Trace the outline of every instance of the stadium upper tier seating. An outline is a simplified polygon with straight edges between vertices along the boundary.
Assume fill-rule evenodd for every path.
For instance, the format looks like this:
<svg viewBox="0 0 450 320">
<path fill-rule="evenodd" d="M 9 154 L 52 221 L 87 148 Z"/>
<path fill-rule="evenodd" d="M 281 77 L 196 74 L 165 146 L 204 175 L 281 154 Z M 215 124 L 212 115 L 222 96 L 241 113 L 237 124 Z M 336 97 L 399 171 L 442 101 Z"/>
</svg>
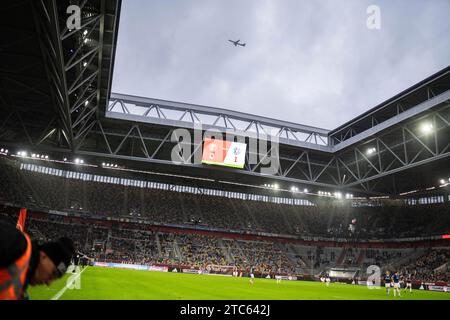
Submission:
<svg viewBox="0 0 450 320">
<path fill-rule="evenodd" d="M 301 236 L 347 237 L 371 239 L 380 239 L 438 235 L 450 232 L 450 205 L 446 204 L 387 207 L 341 207 L 320 205 L 310 206 L 288 205 L 268 202 L 252 201 L 163 190 L 104 183 L 59 177 L 20 169 L 16 162 L 0 160 L 0 202 L 35 208 L 45 211 L 55 210 L 107 217 L 139 217 L 147 221 L 168 224 L 190 225 L 194 224 L 226 230 L 237 230 Z M 349 231 L 348 227 L 351 221 L 356 218 L 355 232 Z"/>
</svg>

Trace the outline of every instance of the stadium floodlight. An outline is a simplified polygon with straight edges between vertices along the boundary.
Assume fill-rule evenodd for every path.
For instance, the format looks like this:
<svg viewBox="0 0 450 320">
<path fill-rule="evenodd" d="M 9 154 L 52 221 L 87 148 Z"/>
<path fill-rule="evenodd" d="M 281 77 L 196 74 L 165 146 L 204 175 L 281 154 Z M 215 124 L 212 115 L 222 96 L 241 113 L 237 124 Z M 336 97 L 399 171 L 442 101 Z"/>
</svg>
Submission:
<svg viewBox="0 0 450 320">
<path fill-rule="evenodd" d="M 85 106 L 87 106 L 89 103 L 90 102 L 86 100 L 85 102 Z"/>
<path fill-rule="evenodd" d="M 376 152 L 376 148 L 368 148 L 366 152 L 369 156 L 370 155 Z"/>
<path fill-rule="evenodd" d="M 37 157 L 35 156 L 37 155 L 33 153 L 31 156 L 33 158 Z M 3 152 L 3 149 L 2 150 Z"/>
<path fill-rule="evenodd" d="M 4 151 L 3 147 L 1 150 L 0 148 L 0 152 L 4 152 Z"/>
<path fill-rule="evenodd" d="M 86 36 L 88 32 L 87 30 L 84 30 L 83 35 Z"/>
<path fill-rule="evenodd" d="M 335 192 L 334 195 L 336 198 L 341 199 L 342 198 L 342 194 L 339 192 Z"/>
<path fill-rule="evenodd" d="M 113 166 L 117 168 L 119 166 L 116 164 Z"/>
<path fill-rule="evenodd" d="M 63 158 L 63 161 L 66 162 L 67 160 L 67 158 Z"/>
<path fill-rule="evenodd" d="M 87 66 L 87 62 L 85 60 L 83 63 L 83 67 L 86 67 Z"/>
<path fill-rule="evenodd" d="M 274 184 L 274 189 L 278 189 L 279 188 L 278 184 Z"/>
<path fill-rule="evenodd" d="M 305 188 L 303 191 L 305 192 L 303 193 L 307 193 L 308 191 L 309 190 Z"/>
<path fill-rule="evenodd" d="M 43 156 L 42 154 L 40 158 L 42 159 L 45 158 L 44 154 Z"/>
<path fill-rule="evenodd" d="M 82 164 L 84 164 L 84 160 L 81 159 L 80 162 Z"/>
<path fill-rule="evenodd" d="M 102 166 L 105 166 L 105 163 L 102 163 Z"/>
<path fill-rule="evenodd" d="M 433 125 L 431 123 L 427 122 L 425 123 L 423 123 L 420 127 L 421 132 L 425 134 L 428 134 L 432 132 L 433 130 Z"/>
<path fill-rule="evenodd" d="M 440 184 L 445 184 L 445 180 L 443 179 L 441 179 L 440 182 Z"/>
<path fill-rule="evenodd" d="M 46 154 L 45 159 L 49 159 L 49 156 L 47 155 Z"/>
<path fill-rule="evenodd" d="M 84 41 L 85 45 L 88 41 L 88 38 L 85 38 Z"/>
</svg>

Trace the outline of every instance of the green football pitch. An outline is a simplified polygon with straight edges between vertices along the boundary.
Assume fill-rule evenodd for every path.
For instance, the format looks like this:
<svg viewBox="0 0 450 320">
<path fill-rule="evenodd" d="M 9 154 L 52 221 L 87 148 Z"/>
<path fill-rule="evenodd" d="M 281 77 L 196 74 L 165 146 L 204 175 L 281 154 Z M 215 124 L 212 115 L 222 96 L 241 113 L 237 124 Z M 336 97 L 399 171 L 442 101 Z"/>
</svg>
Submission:
<svg viewBox="0 0 450 320">
<path fill-rule="evenodd" d="M 67 274 L 50 286 L 30 287 L 28 291 L 31 300 L 47 300 L 51 299 L 70 300 L 126 300 L 130 299 L 169 300 L 279 300 L 357 300 L 361 299 L 370 300 L 450 300 L 450 293 L 413 290 L 412 294 L 402 291 L 402 297 L 393 297 L 393 291 L 388 297 L 384 288 L 376 289 L 369 289 L 364 286 L 331 283 L 329 287 L 319 282 L 295 281 L 283 281 L 278 285 L 274 279 L 255 279 L 254 285 L 250 285 L 249 278 L 238 278 L 218 276 L 142 271 L 122 269 L 114 269 L 98 267 L 88 267 L 78 275 Z"/>
</svg>

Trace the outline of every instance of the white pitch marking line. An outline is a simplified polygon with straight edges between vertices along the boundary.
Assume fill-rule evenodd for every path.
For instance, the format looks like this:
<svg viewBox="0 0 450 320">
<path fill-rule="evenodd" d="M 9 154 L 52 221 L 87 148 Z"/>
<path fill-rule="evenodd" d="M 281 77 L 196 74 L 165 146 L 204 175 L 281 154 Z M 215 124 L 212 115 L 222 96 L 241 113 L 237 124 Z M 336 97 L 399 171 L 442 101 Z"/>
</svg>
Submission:
<svg viewBox="0 0 450 320">
<path fill-rule="evenodd" d="M 65 292 L 68 288 L 69 285 L 73 285 L 72 284 L 79 276 L 80 278 L 81 273 L 82 273 L 87 269 L 87 265 L 83 270 L 74 277 L 70 283 L 66 283 L 66 284 L 56 295 L 51 298 L 51 300 L 59 300 L 59 299 Z"/>
</svg>

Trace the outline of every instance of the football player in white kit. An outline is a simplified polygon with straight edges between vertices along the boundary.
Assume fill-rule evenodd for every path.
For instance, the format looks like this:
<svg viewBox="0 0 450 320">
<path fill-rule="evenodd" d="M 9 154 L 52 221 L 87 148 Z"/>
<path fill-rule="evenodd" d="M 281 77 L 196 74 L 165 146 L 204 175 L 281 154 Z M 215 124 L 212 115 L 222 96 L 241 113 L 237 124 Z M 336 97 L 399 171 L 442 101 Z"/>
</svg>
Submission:
<svg viewBox="0 0 450 320">
<path fill-rule="evenodd" d="M 253 265 L 250 269 L 250 284 L 253 285 L 254 283 L 254 269 Z"/>
<path fill-rule="evenodd" d="M 238 277 L 238 273 L 237 268 L 235 265 L 233 268 L 233 277 Z"/>
<path fill-rule="evenodd" d="M 281 283 L 281 268 L 278 268 L 278 272 L 275 276 L 275 277 L 277 284 Z"/>
<path fill-rule="evenodd" d="M 329 287 L 329 285 L 331 282 L 331 280 L 329 275 L 327 272 L 325 279 L 327 287 L 328 285 Z"/>
</svg>

